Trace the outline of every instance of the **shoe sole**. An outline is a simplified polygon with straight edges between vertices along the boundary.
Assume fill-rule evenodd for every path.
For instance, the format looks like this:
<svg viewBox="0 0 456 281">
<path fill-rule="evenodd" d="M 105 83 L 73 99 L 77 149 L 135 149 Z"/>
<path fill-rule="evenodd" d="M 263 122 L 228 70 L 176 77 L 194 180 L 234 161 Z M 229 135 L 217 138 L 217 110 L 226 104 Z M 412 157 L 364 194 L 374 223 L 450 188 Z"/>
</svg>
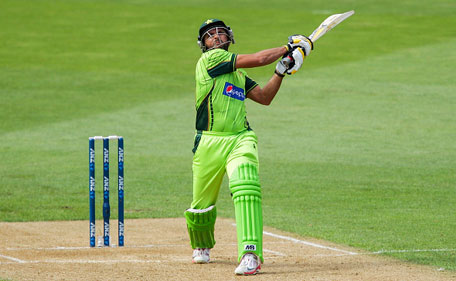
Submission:
<svg viewBox="0 0 456 281">
<path fill-rule="evenodd" d="M 239 273 L 235 272 L 236 275 L 256 275 L 259 271 L 261 268 L 260 264 L 258 267 L 251 271 L 247 272 Z"/>
<path fill-rule="evenodd" d="M 199 260 L 194 261 L 196 260 L 192 260 L 192 263 L 195 264 L 206 264 L 210 262 L 208 261 L 203 261 L 205 260 L 197 261 Z"/>
</svg>

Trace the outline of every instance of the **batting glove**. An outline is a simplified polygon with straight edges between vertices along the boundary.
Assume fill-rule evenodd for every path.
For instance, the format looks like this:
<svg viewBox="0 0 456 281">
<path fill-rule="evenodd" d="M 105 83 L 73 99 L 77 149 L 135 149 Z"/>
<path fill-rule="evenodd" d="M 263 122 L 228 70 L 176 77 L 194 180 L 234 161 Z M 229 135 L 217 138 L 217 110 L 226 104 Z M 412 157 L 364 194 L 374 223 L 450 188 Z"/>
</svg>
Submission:
<svg viewBox="0 0 456 281">
<path fill-rule="evenodd" d="M 291 51 L 298 47 L 302 48 L 303 51 L 305 56 L 308 56 L 313 48 L 313 43 L 310 39 L 305 36 L 297 34 L 296 35 L 292 35 L 288 37 L 288 42 L 287 47 L 288 51 Z"/>
<path fill-rule="evenodd" d="M 289 54 L 284 55 L 284 57 L 277 63 L 275 71 L 276 74 L 281 77 L 285 77 L 284 76 L 293 60 L 293 58 L 291 55 L 291 53 L 287 53 Z"/>
<path fill-rule="evenodd" d="M 290 63 L 286 73 L 290 75 L 295 74 L 302 66 L 305 56 L 303 49 L 302 49 L 298 47 L 288 56 L 292 58 L 292 63 Z"/>
</svg>

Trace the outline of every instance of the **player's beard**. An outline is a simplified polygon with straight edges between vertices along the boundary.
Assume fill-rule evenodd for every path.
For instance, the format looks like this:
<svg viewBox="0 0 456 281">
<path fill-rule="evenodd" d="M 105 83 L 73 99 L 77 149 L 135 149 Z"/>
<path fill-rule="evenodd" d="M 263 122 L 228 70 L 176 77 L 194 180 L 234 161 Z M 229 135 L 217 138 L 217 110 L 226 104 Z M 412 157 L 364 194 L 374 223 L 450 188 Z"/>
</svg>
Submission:
<svg viewBox="0 0 456 281">
<path fill-rule="evenodd" d="M 229 47 L 231 42 L 232 42 L 230 37 L 226 30 L 226 29 L 219 27 L 214 27 L 216 28 L 216 32 L 218 36 L 218 37 L 215 41 L 214 39 L 214 44 L 211 48 L 207 48 L 206 51 L 207 51 L 219 48 L 223 49 L 227 51 Z M 222 35 L 227 37 L 226 41 L 222 41 L 221 38 Z M 203 37 L 207 35 L 211 29 L 207 31 Z M 220 32 L 219 32 L 219 28 L 222 29 L 224 30 Z"/>
<path fill-rule="evenodd" d="M 227 41 L 222 42 L 222 41 L 219 37 L 218 39 L 214 41 L 214 45 L 210 48 L 207 50 L 211 50 L 219 48 L 223 49 L 227 51 L 228 51 L 229 46 L 231 42 L 228 38 Z"/>
<path fill-rule="evenodd" d="M 220 48 L 226 50 L 227 52 L 230 44 L 230 42 L 228 39 L 228 41 L 218 44 L 216 44 L 214 48 Z"/>
<path fill-rule="evenodd" d="M 220 43 L 215 43 L 212 47 L 207 49 L 207 51 L 216 49 L 218 48 L 223 49 L 227 51 L 228 51 L 229 46 L 230 46 L 231 41 L 228 40 L 228 41 Z"/>
</svg>

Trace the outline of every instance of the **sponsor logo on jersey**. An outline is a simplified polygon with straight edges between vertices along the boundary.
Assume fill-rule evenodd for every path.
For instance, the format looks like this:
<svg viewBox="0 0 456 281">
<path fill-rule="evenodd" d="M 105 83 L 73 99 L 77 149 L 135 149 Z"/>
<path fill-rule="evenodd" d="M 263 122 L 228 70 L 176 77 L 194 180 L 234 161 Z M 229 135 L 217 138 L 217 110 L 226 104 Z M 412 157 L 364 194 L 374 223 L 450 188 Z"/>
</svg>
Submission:
<svg viewBox="0 0 456 281">
<path fill-rule="evenodd" d="M 247 251 L 256 251 L 256 245 L 250 244 L 246 244 L 248 245 L 244 245 L 244 250 Z"/>
<path fill-rule="evenodd" d="M 244 89 L 237 87 L 234 85 L 226 81 L 224 89 L 223 94 L 229 97 L 242 101 L 246 100 L 245 99 Z"/>
</svg>

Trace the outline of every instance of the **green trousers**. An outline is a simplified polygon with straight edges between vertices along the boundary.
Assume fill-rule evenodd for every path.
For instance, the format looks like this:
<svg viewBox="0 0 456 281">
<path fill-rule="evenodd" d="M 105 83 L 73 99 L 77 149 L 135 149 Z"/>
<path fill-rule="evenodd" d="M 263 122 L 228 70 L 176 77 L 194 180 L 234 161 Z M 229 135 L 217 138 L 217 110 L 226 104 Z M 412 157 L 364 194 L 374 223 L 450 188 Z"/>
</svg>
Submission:
<svg viewBox="0 0 456 281">
<path fill-rule="evenodd" d="M 193 163 L 193 200 L 190 208 L 186 213 L 187 223 L 192 245 L 195 248 L 202 246 L 211 248 L 215 242 L 213 231 L 209 226 L 215 222 L 216 210 L 207 208 L 216 205 L 217 199 L 225 172 L 228 176 L 235 209 L 238 244 L 238 260 L 247 252 L 252 252 L 256 254 L 263 260 L 262 245 L 262 233 L 263 229 L 261 202 L 261 190 L 258 175 L 259 164 L 258 160 L 257 137 L 253 131 L 246 131 L 239 133 L 231 133 L 209 132 L 204 131 L 197 134 L 195 140 Z"/>
<path fill-rule="evenodd" d="M 196 150 L 194 154 L 192 167 L 193 173 L 193 200 L 191 204 L 191 208 L 200 209 L 204 209 L 216 204 L 217 199 L 222 181 L 225 173 L 230 177 L 239 165 L 243 163 L 250 163 L 259 166 L 258 160 L 257 141 L 256 134 L 252 131 L 247 131 L 237 134 L 230 133 L 210 132 L 203 131 L 198 143 L 195 144 Z"/>
</svg>

